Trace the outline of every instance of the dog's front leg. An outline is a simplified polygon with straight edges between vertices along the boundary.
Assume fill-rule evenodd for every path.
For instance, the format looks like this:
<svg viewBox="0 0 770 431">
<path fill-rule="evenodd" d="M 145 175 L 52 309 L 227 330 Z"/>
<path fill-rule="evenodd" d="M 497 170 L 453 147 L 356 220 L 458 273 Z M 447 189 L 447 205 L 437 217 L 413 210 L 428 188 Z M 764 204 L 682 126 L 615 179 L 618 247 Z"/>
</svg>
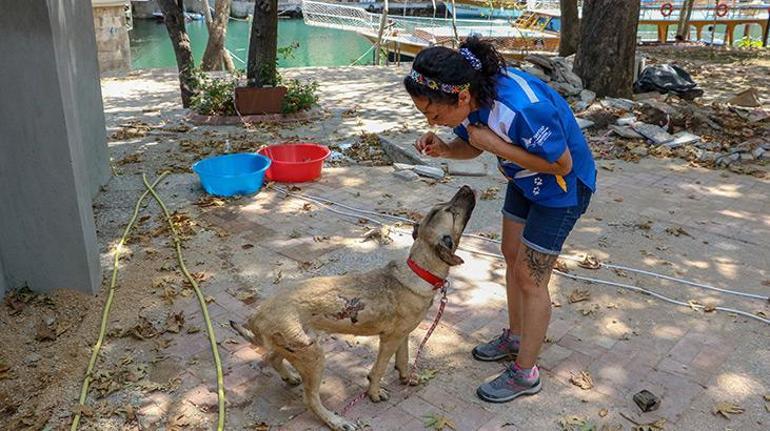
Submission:
<svg viewBox="0 0 770 431">
<path fill-rule="evenodd" d="M 403 338 L 399 345 L 398 349 L 396 352 L 395 363 L 395 367 L 399 374 L 399 379 L 402 384 L 408 384 L 409 382 L 409 333 L 403 337 Z"/>
<path fill-rule="evenodd" d="M 378 356 L 373 367 L 368 376 L 370 382 L 368 392 L 369 397 L 373 402 L 386 401 L 389 397 L 388 393 L 380 387 L 381 380 L 387 367 L 387 364 L 400 345 L 401 339 L 396 337 L 381 335 L 380 339 Z"/>
</svg>

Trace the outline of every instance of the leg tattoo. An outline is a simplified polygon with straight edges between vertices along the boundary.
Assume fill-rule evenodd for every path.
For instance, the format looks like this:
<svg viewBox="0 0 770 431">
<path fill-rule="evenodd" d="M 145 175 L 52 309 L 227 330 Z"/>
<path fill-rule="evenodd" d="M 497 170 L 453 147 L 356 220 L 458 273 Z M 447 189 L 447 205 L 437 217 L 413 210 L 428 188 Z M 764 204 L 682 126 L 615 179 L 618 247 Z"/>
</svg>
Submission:
<svg viewBox="0 0 770 431">
<path fill-rule="evenodd" d="M 547 279 L 551 272 L 554 264 L 558 256 L 542 253 L 534 250 L 526 246 L 526 259 L 530 275 L 537 285 L 542 285 L 543 280 Z"/>
</svg>

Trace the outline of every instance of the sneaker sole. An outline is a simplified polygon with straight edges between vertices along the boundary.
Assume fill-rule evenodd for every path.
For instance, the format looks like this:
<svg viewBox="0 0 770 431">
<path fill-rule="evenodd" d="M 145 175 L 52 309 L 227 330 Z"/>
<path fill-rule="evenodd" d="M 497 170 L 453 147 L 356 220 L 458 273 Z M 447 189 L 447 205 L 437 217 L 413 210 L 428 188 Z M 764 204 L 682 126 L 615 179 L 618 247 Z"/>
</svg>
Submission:
<svg viewBox="0 0 770 431">
<path fill-rule="evenodd" d="M 498 361 L 502 359 L 506 359 L 515 360 L 517 356 L 517 353 L 513 353 L 501 354 L 497 356 L 492 357 L 488 356 L 483 356 L 477 353 L 476 347 L 472 351 L 472 356 L 477 360 L 485 362 L 493 362 Z"/>
<path fill-rule="evenodd" d="M 524 390 L 513 395 L 505 398 L 492 398 L 486 395 L 477 388 L 477 396 L 484 401 L 495 403 L 503 403 L 511 401 L 521 396 L 529 395 L 533 395 L 539 393 L 542 388 L 542 384 L 540 380 L 536 385 L 531 388 Z"/>
</svg>

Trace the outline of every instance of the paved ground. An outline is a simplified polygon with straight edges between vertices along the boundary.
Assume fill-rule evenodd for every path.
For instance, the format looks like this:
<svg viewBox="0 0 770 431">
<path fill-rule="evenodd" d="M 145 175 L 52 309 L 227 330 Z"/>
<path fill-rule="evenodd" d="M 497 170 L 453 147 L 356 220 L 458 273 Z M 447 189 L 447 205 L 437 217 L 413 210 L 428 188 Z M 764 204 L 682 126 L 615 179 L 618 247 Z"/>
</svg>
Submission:
<svg viewBox="0 0 770 431">
<path fill-rule="evenodd" d="M 557 430 L 563 417 L 580 416 L 597 425 L 622 425 L 624 429 L 665 418 L 665 430 L 766 430 L 770 421 L 763 395 L 770 393 L 770 326 L 722 312 L 706 313 L 662 303 L 650 297 L 599 284 L 586 284 L 555 276 L 549 287 L 556 307 L 540 362 L 545 384 L 541 394 L 504 405 L 487 404 L 475 398 L 475 386 L 502 369 L 503 364 L 475 362 L 468 353 L 476 343 L 496 335 L 506 324 L 503 265 L 493 258 L 462 251 L 466 264 L 454 271 L 447 312 L 429 344 L 421 368 L 436 371 L 435 377 L 419 387 L 400 387 L 394 370 L 386 376 L 392 399 L 377 405 L 364 399 L 347 414 L 376 430 L 423 430 L 426 415 L 450 418 L 456 430 Z M 356 219 L 342 217 L 273 190 L 207 208 L 194 205 L 204 195 L 192 173 L 174 173 L 158 188 L 172 210 L 188 215 L 193 225 L 184 247 L 190 270 L 201 273 L 223 360 L 228 403 L 227 430 L 254 430 L 263 422 L 279 430 L 324 430 L 302 404 L 300 389 L 285 386 L 261 360 L 261 352 L 245 344 L 226 326 L 229 319 L 244 319 L 261 299 L 292 280 L 366 269 L 406 255 L 410 236 L 395 234 L 389 246 L 361 239 L 367 228 Z M 603 260 L 747 292 L 768 294 L 770 275 L 770 185 L 766 180 L 690 167 L 681 161 L 644 160 L 637 164 L 601 160 L 598 194 L 566 245 L 565 255 L 594 254 Z M 171 266 L 173 261 L 154 202 L 143 211 L 152 217 L 144 222 L 121 269 L 122 287 L 115 300 L 123 305 L 111 325 L 126 328 L 140 315 L 185 311 L 184 330 L 145 340 L 112 338 L 100 366 L 120 368 L 120 358 L 128 354 L 145 368 L 144 379 L 169 385 L 162 391 L 123 389 L 105 399 L 112 403 L 127 403 L 137 407 L 137 423 L 99 416 L 85 421 L 93 429 L 210 429 L 216 420 L 216 387 L 211 356 L 197 304 Z M 266 143 L 294 135 L 331 144 L 365 131 L 384 132 L 397 143 L 408 144 L 425 125 L 398 89 L 398 69 L 339 69 L 294 72 L 324 80 L 322 99 L 329 118 L 322 122 L 282 129 L 199 128 L 181 136 L 165 132 L 110 144 L 115 161 L 139 151 L 141 163 L 116 164 L 117 175 L 96 200 L 97 220 L 105 267 L 110 263 L 109 245 L 115 241 L 142 186 L 138 172 L 152 173 L 189 162 L 201 151 L 179 146 L 188 139 L 216 153 L 223 141 Z M 320 182 L 301 186 L 301 191 L 359 207 L 422 212 L 466 183 L 482 190 L 505 187 L 500 177 L 453 178 L 446 183 L 406 182 L 392 175 L 392 168 L 341 167 L 326 169 Z M 157 74 L 103 82 L 109 126 L 131 119 L 172 123 L 180 120 L 173 74 Z M 327 368 L 322 393 L 327 407 L 338 410 L 362 390 L 376 350 L 373 338 L 335 336 L 326 338 Z M 770 316 L 769 304 L 715 293 L 621 271 L 589 270 L 570 265 L 573 273 L 645 287 L 680 300 L 733 307 Z M 467 231 L 474 233 L 499 233 L 501 195 L 479 202 Z M 659 411 L 641 415 L 630 397 L 643 388 L 663 397 Z M 713 415 L 711 409 L 720 401 L 732 401 L 746 409 L 729 420 Z M 589 371 L 595 387 L 585 391 L 569 383 L 572 372 Z M 570 305 L 567 296 L 578 287 L 590 291 L 590 300 Z M 433 318 L 433 311 L 411 337 L 412 354 Z M 494 244 L 465 240 L 464 246 L 495 252 Z M 77 384 L 65 387 L 65 399 L 75 399 Z M 67 419 L 66 405 L 58 417 Z"/>
</svg>

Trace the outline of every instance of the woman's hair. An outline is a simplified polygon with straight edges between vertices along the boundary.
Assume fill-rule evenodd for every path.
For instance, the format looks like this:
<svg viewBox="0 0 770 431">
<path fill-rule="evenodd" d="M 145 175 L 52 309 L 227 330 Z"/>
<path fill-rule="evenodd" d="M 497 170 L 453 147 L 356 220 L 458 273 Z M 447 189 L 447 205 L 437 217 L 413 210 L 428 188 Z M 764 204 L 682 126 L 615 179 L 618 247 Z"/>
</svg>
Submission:
<svg viewBox="0 0 770 431">
<path fill-rule="evenodd" d="M 481 105 L 489 107 L 493 104 L 496 94 L 495 87 L 496 77 L 506 66 L 506 62 L 502 56 L 490 42 L 485 41 L 474 35 L 466 39 L 460 46 L 459 52 L 447 47 L 439 46 L 430 47 L 420 51 L 413 62 L 412 69 L 427 78 L 444 84 L 461 86 L 470 83 L 470 93 Z M 404 78 L 404 84 L 407 91 L 412 97 L 427 97 L 432 103 L 451 104 L 456 104 L 458 100 L 458 94 L 444 91 L 440 88 L 432 88 L 417 81 L 411 75 Z M 474 59 L 469 60 L 460 52 L 465 50 L 469 51 L 471 55 L 480 61 L 480 67 L 474 68 L 472 64 Z"/>
</svg>

